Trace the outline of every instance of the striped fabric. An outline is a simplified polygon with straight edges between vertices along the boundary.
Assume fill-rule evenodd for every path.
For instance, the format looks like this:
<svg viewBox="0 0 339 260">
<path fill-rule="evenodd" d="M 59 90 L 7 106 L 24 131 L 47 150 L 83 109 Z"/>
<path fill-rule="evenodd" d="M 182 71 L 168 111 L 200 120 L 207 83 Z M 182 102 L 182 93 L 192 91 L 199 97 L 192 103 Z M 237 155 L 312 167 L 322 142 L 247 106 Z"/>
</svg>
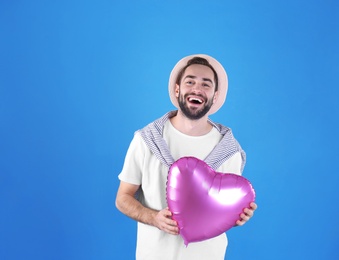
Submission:
<svg viewBox="0 0 339 260">
<path fill-rule="evenodd" d="M 174 163 L 174 160 L 167 145 L 167 144 L 163 138 L 163 130 L 165 122 L 170 118 L 176 115 L 177 111 L 170 111 L 160 118 L 149 124 L 143 129 L 136 131 L 140 133 L 144 141 L 153 154 L 165 165 L 169 167 Z M 221 140 L 204 160 L 210 167 L 216 170 L 227 160 L 232 157 L 235 153 L 240 152 L 242 157 L 242 161 L 241 172 L 243 171 L 245 165 L 246 159 L 246 155 L 237 141 L 233 136 L 231 129 L 228 128 L 220 124 L 212 122 L 210 119 L 208 119 L 210 124 L 214 126 L 220 133 L 223 137 Z"/>
</svg>

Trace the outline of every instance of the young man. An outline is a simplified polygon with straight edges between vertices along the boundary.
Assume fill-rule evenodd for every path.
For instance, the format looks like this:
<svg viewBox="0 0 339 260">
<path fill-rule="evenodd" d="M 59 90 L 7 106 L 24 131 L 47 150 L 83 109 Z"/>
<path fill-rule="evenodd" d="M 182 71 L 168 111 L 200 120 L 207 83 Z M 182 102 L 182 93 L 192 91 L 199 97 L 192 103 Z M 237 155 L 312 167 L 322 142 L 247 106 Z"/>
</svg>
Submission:
<svg viewBox="0 0 339 260">
<path fill-rule="evenodd" d="M 119 176 L 120 184 L 116 199 L 116 206 L 120 211 L 138 222 L 138 227 L 136 259 L 163 260 L 211 259 L 215 260 L 224 259 L 227 245 L 227 238 L 225 233 L 213 238 L 199 242 L 191 243 L 186 247 L 179 233 L 177 223 L 171 218 L 172 214 L 167 207 L 166 198 L 166 188 L 167 176 L 170 165 L 175 161 L 184 156 L 193 156 L 204 161 L 219 172 L 241 174 L 245 163 L 245 154 L 238 143 L 234 138 L 230 129 L 219 124 L 213 123 L 208 117 L 219 109 L 225 101 L 228 85 L 226 72 L 220 63 L 210 56 L 204 55 L 193 55 L 184 58 L 178 62 L 172 71 L 169 82 L 169 92 L 172 103 L 177 107 L 178 111 L 172 111 L 135 133 L 134 137 L 127 152 L 123 169 Z M 257 207 L 256 203 L 251 203 L 250 208 L 246 208 L 234 225 L 244 225 L 253 215 L 254 211 Z"/>
</svg>

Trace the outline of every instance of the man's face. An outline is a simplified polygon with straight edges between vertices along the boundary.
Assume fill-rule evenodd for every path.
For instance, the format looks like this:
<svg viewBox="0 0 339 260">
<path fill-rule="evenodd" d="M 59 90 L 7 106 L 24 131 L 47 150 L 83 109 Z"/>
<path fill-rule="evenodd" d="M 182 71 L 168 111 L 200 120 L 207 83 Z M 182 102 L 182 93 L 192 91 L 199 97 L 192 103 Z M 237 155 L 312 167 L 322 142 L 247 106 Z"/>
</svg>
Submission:
<svg viewBox="0 0 339 260">
<path fill-rule="evenodd" d="M 181 80 L 180 86 L 176 85 L 176 95 L 178 99 L 179 106 L 184 115 L 188 118 L 192 120 L 196 120 L 201 118 L 206 115 L 212 106 L 215 101 L 217 92 L 215 92 L 215 88 L 214 75 L 213 71 L 208 67 L 203 65 L 195 64 L 189 66 L 185 71 Z"/>
</svg>

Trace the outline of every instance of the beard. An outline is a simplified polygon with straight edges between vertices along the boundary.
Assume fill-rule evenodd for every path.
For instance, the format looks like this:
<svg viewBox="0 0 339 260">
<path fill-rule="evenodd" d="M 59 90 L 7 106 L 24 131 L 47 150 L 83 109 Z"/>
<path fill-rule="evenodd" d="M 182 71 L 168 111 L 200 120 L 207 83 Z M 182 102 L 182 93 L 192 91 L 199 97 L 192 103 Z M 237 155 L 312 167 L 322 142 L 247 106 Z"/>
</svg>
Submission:
<svg viewBox="0 0 339 260">
<path fill-rule="evenodd" d="M 186 102 L 188 94 L 184 95 L 184 96 L 179 93 L 179 97 L 178 100 L 179 106 L 183 114 L 188 118 L 192 120 L 197 120 L 203 117 L 208 113 L 211 108 L 213 104 L 213 98 L 209 100 L 208 101 L 205 97 L 201 96 L 205 101 L 203 108 L 200 109 L 196 108 L 189 108 L 187 101 Z"/>
</svg>

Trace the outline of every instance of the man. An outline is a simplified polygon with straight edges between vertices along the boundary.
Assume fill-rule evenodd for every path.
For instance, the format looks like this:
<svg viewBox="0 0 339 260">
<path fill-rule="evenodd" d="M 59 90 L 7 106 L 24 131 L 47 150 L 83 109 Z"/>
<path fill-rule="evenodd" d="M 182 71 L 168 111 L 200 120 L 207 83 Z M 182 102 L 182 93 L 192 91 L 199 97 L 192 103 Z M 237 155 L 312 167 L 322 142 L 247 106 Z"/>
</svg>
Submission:
<svg viewBox="0 0 339 260">
<path fill-rule="evenodd" d="M 228 85 L 226 72 L 220 63 L 210 56 L 204 55 L 193 55 L 184 58 L 177 63 L 171 73 L 169 83 L 169 92 L 172 103 L 177 107 L 178 111 L 172 111 L 135 133 L 134 137 L 127 152 L 123 169 L 119 176 L 120 184 L 116 199 L 116 206 L 120 211 L 138 222 L 136 259 L 159 260 L 214 259 L 212 260 L 224 259 L 227 245 L 227 238 L 225 233 L 213 238 L 199 242 L 191 243 L 186 247 L 180 235 L 176 221 L 171 218 L 172 214 L 167 207 L 166 198 L 166 185 L 169 166 L 175 161 L 184 156 L 193 156 L 204 161 L 219 172 L 241 174 L 245 163 L 245 154 L 238 143 L 234 138 L 230 129 L 211 121 L 208 116 L 216 112 L 225 101 Z M 235 225 L 241 226 L 252 217 L 257 205 L 253 202 L 239 217 Z"/>
</svg>

